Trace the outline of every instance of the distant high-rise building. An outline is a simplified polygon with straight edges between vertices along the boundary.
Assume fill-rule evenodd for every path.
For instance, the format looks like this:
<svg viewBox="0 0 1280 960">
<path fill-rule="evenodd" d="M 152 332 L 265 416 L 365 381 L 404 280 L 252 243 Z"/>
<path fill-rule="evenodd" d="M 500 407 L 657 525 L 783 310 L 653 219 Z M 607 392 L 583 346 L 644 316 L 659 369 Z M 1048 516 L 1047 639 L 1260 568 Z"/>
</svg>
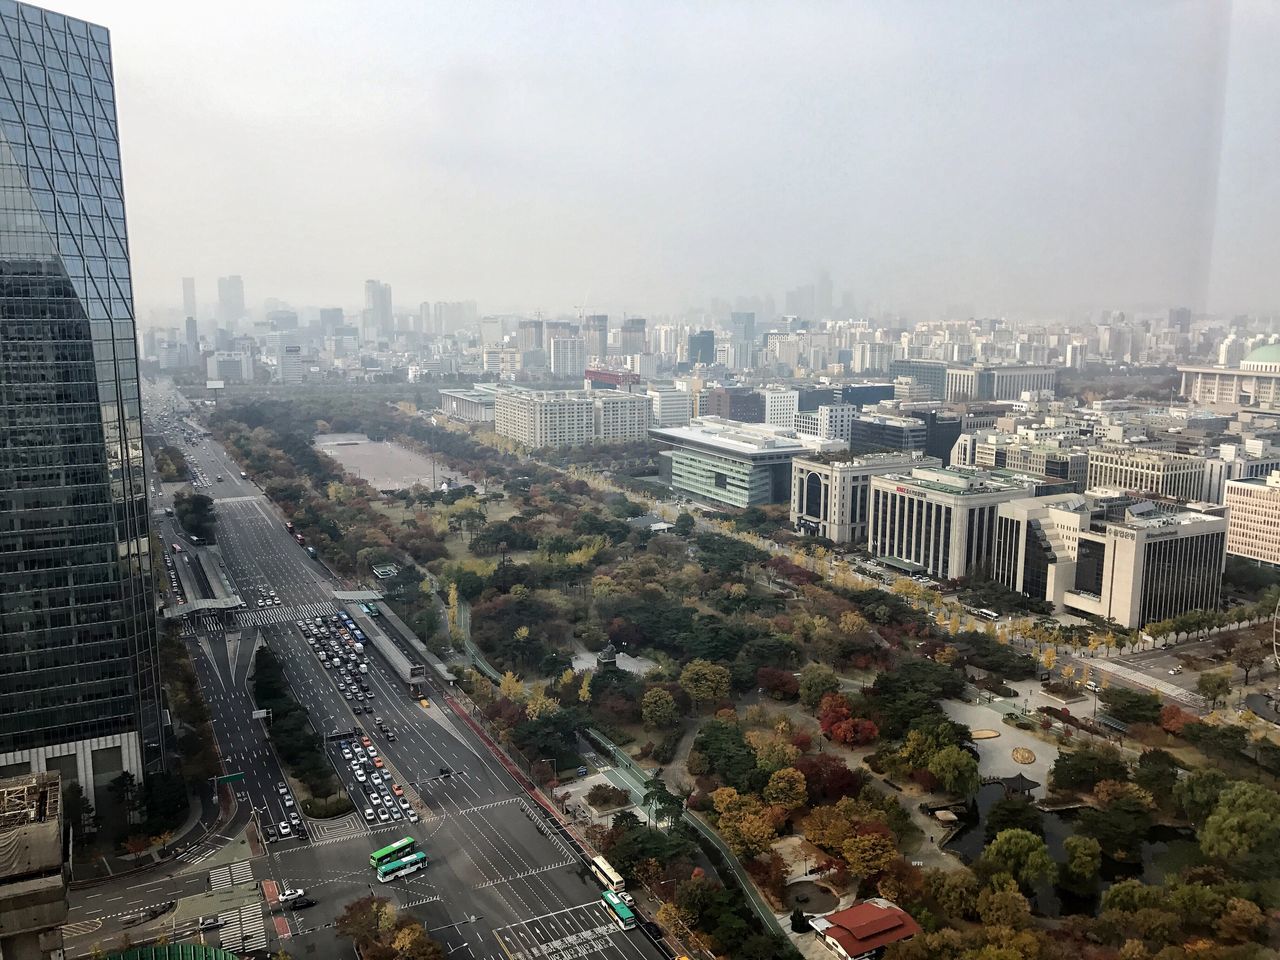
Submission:
<svg viewBox="0 0 1280 960">
<path fill-rule="evenodd" d="M 647 352 L 646 335 L 646 318 L 632 317 L 624 318 L 617 340 L 617 348 L 613 351 L 613 355 L 626 356 Z"/>
<path fill-rule="evenodd" d="M 730 334 L 736 343 L 753 343 L 755 338 L 755 322 L 756 318 L 754 312 L 733 312 L 730 316 Z"/>
<path fill-rule="evenodd" d="M 415 324 L 415 331 L 419 333 L 428 334 L 437 334 L 441 331 L 436 330 L 434 326 L 432 311 L 432 306 L 428 301 L 424 301 L 420 304 Z"/>
<path fill-rule="evenodd" d="M 375 280 L 366 280 L 365 285 L 365 316 L 366 334 L 372 338 L 381 338 L 390 337 L 393 333 L 393 318 L 391 285 Z"/>
<path fill-rule="evenodd" d="M 336 328 L 344 326 L 344 313 L 341 307 L 327 307 L 319 309 L 319 320 L 321 331 L 327 335 L 332 334 Z"/>
<path fill-rule="evenodd" d="M 188 315 L 185 319 L 186 346 L 188 354 L 188 362 L 191 366 L 200 367 L 201 363 L 198 333 L 195 315 Z"/>
<path fill-rule="evenodd" d="M 814 319 L 830 318 L 833 310 L 833 286 L 830 274 L 826 269 L 820 271 L 815 286 Z"/>
<path fill-rule="evenodd" d="M 296 311 L 288 309 L 276 309 L 268 312 L 266 318 L 272 329 L 279 330 L 296 330 L 298 326 L 298 315 Z"/>
<path fill-rule="evenodd" d="M 603 359 L 608 355 L 608 340 L 609 320 L 607 315 L 588 315 L 583 322 L 583 334 L 586 342 L 588 358 Z"/>
<path fill-rule="evenodd" d="M 520 350 L 525 352 L 543 349 L 543 321 L 539 319 L 524 319 L 519 321 L 517 331 L 517 342 Z"/>
<path fill-rule="evenodd" d="M 0 328 L 6 386 L 0 401 L 6 441 L 0 449 L 0 577 L 4 584 L 0 616 L 0 766 L 10 776 L 28 769 L 56 771 L 97 801 L 96 791 L 126 770 L 139 778 L 164 766 L 152 566 L 161 562 L 151 554 L 133 308 L 109 35 L 102 27 L 23 4 L 0 4 L 0 51 L 4 52 L 0 105 Z"/>
<path fill-rule="evenodd" d="M 1192 315 L 1190 309 L 1185 307 L 1177 307 L 1169 309 L 1169 324 L 1171 329 L 1181 333 L 1186 334 L 1190 332 Z"/>
<path fill-rule="evenodd" d="M 246 316 L 244 286 L 242 277 L 237 275 L 218 278 L 218 296 L 217 319 L 219 325 L 232 329 Z"/>
<path fill-rule="evenodd" d="M 183 302 L 183 315 L 186 317 L 198 318 L 195 282 L 195 278 L 191 277 L 184 277 L 182 280 Z"/>
<path fill-rule="evenodd" d="M 583 378 L 586 368 L 586 354 L 585 339 L 581 337 L 558 337 L 549 341 L 548 348 L 552 376 L 557 379 L 570 380 Z"/>
<path fill-rule="evenodd" d="M 691 365 L 701 364 L 712 365 L 715 361 L 715 335 L 713 331 L 705 330 L 688 336 L 688 360 Z"/>
</svg>

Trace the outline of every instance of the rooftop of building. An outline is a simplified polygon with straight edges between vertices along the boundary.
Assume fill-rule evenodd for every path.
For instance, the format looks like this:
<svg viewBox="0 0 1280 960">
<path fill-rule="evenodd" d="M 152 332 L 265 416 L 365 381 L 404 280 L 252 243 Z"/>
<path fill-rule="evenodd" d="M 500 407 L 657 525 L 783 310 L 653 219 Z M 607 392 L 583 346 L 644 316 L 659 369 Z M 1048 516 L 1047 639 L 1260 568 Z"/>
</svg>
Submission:
<svg viewBox="0 0 1280 960">
<path fill-rule="evenodd" d="M 953 495 L 978 495 L 988 493 L 1022 491 L 1057 482 L 1043 476 L 1002 469 L 986 469 L 962 466 L 953 466 L 945 468 L 916 467 L 908 474 L 887 474 L 878 479 L 922 490 Z"/>
<path fill-rule="evenodd" d="M 1248 487 L 1262 489 L 1273 489 L 1280 493 L 1280 471 L 1272 471 L 1269 475 L 1256 477 L 1232 479 L 1226 482 L 1226 488 Z"/>
<path fill-rule="evenodd" d="M 857 957 L 881 949 L 889 944 L 910 938 L 921 932 L 922 928 L 911 916 L 891 902 L 880 898 L 872 898 L 847 908 L 811 920 L 814 931 L 836 942 L 848 957 Z"/>
<path fill-rule="evenodd" d="M 922 451 L 898 451 L 852 455 L 846 450 L 839 450 L 806 454 L 796 458 L 795 462 L 819 465 L 836 465 L 854 467 L 873 467 L 881 465 L 917 464 L 926 465 L 921 461 L 927 461 L 941 466 L 941 462 L 935 457 L 926 457 Z"/>
<path fill-rule="evenodd" d="M 843 449 L 843 442 L 818 439 L 799 435 L 792 429 L 760 423 L 746 423 L 718 417 L 695 418 L 688 426 L 656 427 L 650 429 L 650 434 L 657 439 L 717 448 L 725 451 L 746 454 L 822 452 Z"/>
<path fill-rule="evenodd" d="M 1141 462 L 1154 464 L 1164 462 L 1181 462 L 1202 461 L 1204 458 L 1189 454 L 1184 454 L 1162 449 L 1155 449 L 1124 443 L 1106 443 L 1091 450 L 1091 455 L 1109 453 L 1123 456 Z M 1143 437 L 1137 443 L 1151 442 Z"/>
<path fill-rule="evenodd" d="M 491 404 L 495 401 L 496 393 L 474 389 L 460 389 L 441 389 L 437 392 L 441 395 L 477 402 L 484 404 Z"/>
<path fill-rule="evenodd" d="M 1258 347 L 1251 351 L 1241 363 L 1257 363 L 1280 364 L 1280 344 L 1267 344 Z"/>
</svg>

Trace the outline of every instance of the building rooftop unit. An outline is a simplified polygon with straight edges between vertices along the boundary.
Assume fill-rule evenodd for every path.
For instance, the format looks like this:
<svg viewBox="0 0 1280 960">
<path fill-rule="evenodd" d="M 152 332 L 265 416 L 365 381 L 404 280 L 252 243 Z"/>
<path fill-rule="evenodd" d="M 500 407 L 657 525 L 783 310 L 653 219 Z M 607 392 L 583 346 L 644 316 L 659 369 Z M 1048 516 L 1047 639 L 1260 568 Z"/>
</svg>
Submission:
<svg viewBox="0 0 1280 960">
<path fill-rule="evenodd" d="M 1036 475 L 1001 469 L 992 470 L 962 466 L 945 468 L 915 468 L 910 474 L 886 475 L 885 480 L 895 480 L 903 484 L 940 493 L 963 495 L 972 495 L 1006 491 L 1016 491 L 1053 483 L 1052 479 Z"/>
<path fill-rule="evenodd" d="M 904 460 L 922 460 L 927 455 L 922 451 L 905 451 L 883 452 L 852 455 L 846 449 L 805 454 L 801 459 L 807 462 L 828 465 L 871 468 L 881 464 L 902 464 Z"/>
</svg>

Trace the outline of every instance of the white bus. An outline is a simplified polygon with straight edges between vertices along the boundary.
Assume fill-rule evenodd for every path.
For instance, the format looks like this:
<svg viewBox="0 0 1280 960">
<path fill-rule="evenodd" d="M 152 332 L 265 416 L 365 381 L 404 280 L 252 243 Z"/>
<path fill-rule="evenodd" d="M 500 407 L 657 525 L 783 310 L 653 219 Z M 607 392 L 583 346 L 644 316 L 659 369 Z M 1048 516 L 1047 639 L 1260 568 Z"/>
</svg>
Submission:
<svg viewBox="0 0 1280 960">
<path fill-rule="evenodd" d="M 590 861 L 591 870 L 599 883 L 607 890 L 617 893 L 625 892 L 625 883 L 621 877 L 605 858 L 598 856 Z"/>
</svg>

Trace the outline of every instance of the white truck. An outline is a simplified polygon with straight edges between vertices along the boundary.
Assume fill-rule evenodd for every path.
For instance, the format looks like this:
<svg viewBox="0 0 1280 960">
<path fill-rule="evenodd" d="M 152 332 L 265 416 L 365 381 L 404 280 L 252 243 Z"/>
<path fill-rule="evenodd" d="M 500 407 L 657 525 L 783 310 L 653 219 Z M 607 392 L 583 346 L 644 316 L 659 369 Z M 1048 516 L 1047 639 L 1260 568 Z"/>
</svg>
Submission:
<svg viewBox="0 0 1280 960">
<path fill-rule="evenodd" d="M 363 655 L 364 651 L 364 645 L 359 642 L 355 642 L 353 649 L 357 655 Z"/>
<path fill-rule="evenodd" d="M 367 663 L 360 663 L 359 670 L 361 674 L 368 674 L 369 670 Z"/>
</svg>

